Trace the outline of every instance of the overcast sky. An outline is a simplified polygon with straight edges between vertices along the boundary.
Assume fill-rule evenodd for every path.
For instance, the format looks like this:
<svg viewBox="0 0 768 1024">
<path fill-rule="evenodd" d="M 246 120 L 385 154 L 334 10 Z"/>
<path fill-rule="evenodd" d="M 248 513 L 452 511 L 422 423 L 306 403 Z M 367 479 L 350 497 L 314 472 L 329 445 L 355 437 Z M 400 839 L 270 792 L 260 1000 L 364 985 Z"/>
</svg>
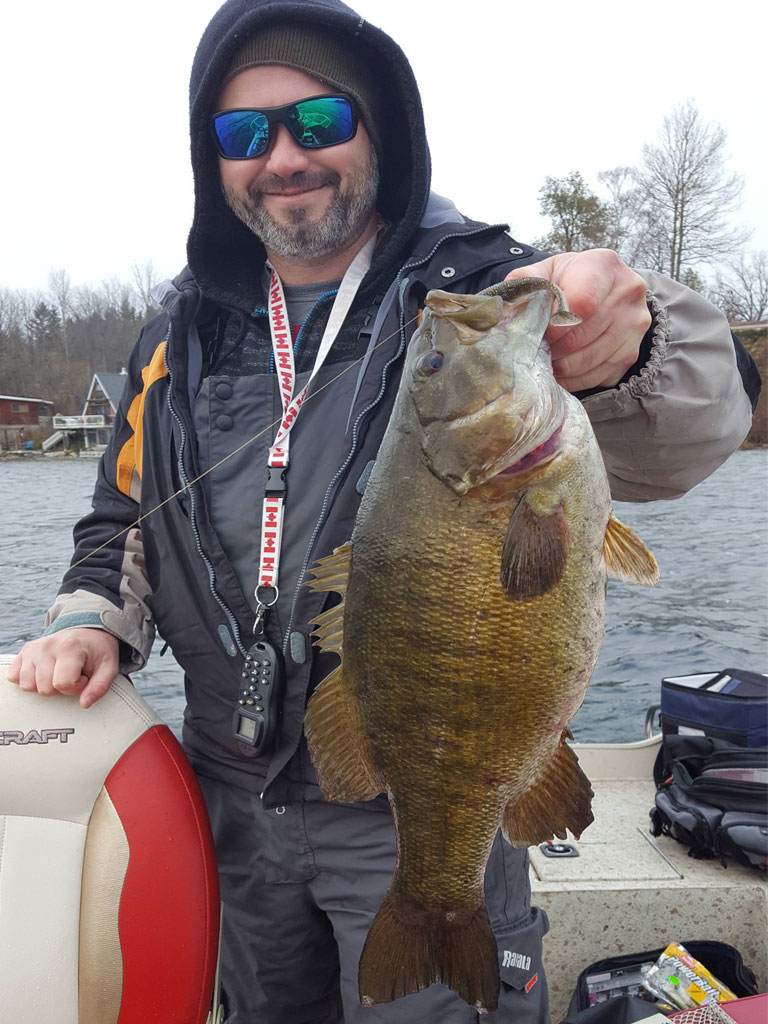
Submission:
<svg viewBox="0 0 768 1024">
<path fill-rule="evenodd" d="M 518 240 L 529 241 L 547 229 L 538 212 L 538 191 L 547 175 L 561 176 L 578 169 L 594 188 L 598 171 L 640 162 L 643 143 L 654 143 L 665 115 L 679 104 L 693 98 L 706 121 L 721 123 L 728 135 L 729 166 L 746 179 L 740 221 L 755 229 L 750 248 L 768 250 L 768 190 L 766 186 L 765 51 L 768 22 L 764 5 L 751 0 L 722 3 L 659 0 L 630 4 L 593 0 L 514 3 L 488 0 L 451 4 L 429 0 L 359 0 L 351 6 L 393 35 L 409 56 L 421 87 L 433 159 L 433 187 L 473 218 L 509 223 Z M 197 41 L 216 8 L 215 0 L 78 0 L 23 3 L 8 1 L 0 15 L 0 86 L 4 125 L 0 174 L 0 287 L 45 288 L 51 268 L 66 268 L 74 284 L 95 284 L 114 275 L 129 281 L 132 264 L 151 260 L 161 276 L 173 276 L 183 265 L 192 208 L 192 178 L 188 168 L 187 91 L 189 70 Z"/>
</svg>

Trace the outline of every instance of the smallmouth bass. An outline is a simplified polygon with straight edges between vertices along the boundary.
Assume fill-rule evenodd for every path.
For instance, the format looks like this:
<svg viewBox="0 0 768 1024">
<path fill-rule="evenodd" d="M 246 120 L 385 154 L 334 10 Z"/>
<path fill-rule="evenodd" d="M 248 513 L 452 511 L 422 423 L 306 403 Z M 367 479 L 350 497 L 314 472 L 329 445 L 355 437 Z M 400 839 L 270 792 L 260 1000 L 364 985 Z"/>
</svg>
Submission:
<svg viewBox="0 0 768 1024">
<path fill-rule="evenodd" d="M 484 904 L 483 878 L 492 843 L 499 826 L 508 841 L 521 847 L 584 830 L 591 821 L 591 787 L 566 739 L 568 723 L 581 704 L 603 638 L 606 577 L 651 585 L 659 579 L 655 559 L 636 536 L 613 517 L 604 464 L 585 410 L 555 382 L 544 334 L 549 323 L 577 323 L 556 286 L 534 277 L 500 283 L 475 296 L 430 291 L 423 319 L 409 346 L 395 405 L 348 544 L 315 564 L 313 588 L 340 593 L 343 602 L 316 619 L 318 643 L 341 656 L 341 664 L 319 686 L 308 705 L 304 727 L 320 785 L 327 799 L 353 802 L 387 791 L 393 811 L 398 853 L 394 878 L 369 932 L 360 962 L 359 991 L 364 1005 L 388 1001 L 442 981 L 479 1012 L 497 1008 L 499 985 L 498 952 Z"/>
</svg>

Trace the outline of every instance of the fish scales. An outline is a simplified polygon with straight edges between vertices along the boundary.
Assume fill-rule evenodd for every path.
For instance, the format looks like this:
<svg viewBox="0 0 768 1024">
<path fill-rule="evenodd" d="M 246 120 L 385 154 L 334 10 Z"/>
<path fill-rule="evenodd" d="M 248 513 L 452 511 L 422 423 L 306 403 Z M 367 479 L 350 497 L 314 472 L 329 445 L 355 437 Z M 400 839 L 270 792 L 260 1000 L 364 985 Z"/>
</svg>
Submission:
<svg viewBox="0 0 768 1024">
<path fill-rule="evenodd" d="M 342 626 L 341 668 L 320 685 L 309 706 L 305 728 L 324 795 L 334 799 L 363 799 L 385 788 L 392 804 L 398 841 L 397 869 L 360 959 L 360 993 L 363 1003 L 384 1002 L 442 980 L 471 1005 L 490 1010 L 496 1006 L 499 983 L 497 954 L 484 906 L 482 877 L 498 826 L 520 846 L 587 827 L 591 788 L 562 741 L 568 722 L 580 705 L 602 640 L 606 573 L 652 583 L 656 565 L 642 543 L 612 519 L 606 472 L 582 405 L 557 386 L 540 340 L 551 316 L 552 294 L 546 282 L 531 278 L 502 287 L 504 297 L 429 295 L 423 324 L 412 341 L 395 407 L 357 517 L 349 547 L 325 561 L 346 583 L 329 587 L 319 576 L 314 586 L 341 591 L 344 602 L 319 631 L 321 645 Z M 637 564 L 615 566 L 603 543 L 609 532 L 619 533 Z M 560 318 L 568 313 L 558 295 Z"/>
<path fill-rule="evenodd" d="M 413 889 L 429 890 L 429 897 L 449 900 L 457 883 L 463 885 L 470 865 L 474 883 L 481 888 L 485 861 L 477 855 L 479 832 L 483 837 L 481 849 L 490 846 L 505 804 L 530 786 L 530 779 L 549 763 L 563 728 L 581 702 L 588 673 L 580 643 L 570 640 L 562 650 L 552 650 L 552 622 L 565 621 L 567 606 L 580 598 L 582 568 L 573 563 L 560 584 L 538 601 L 526 602 L 530 613 L 511 617 L 508 598 L 488 581 L 497 579 L 508 512 L 502 508 L 461 510 L 456 506 L 478 503 L 453 496 L 434 477 L 425 485 L 423 509 L 413 507 L 413 519 L 429 536 L 423 540 L 412 535 L 397 554 L 381 538 L 388 525 L 362 516 L 353 540 L 353 569 L 346 601 L 363 609 L 359 631 L 349 649 L 351 677 L 359 681 L 357 694 L 364 707 L 374 762 L 387 766 L 387 779 L 398 813 L 399 831 L 419 846 L 412 863 L 410 847 L 401 842 L 400 865 Z M 602 613 L 586 601 L 581 642 L 602 633 Z M 559 680 L 571 676 L 573 699 L 563 704 Z M 456 834 L 473 838 L 446 850 L 444 837 Z M 364 670 L 369 663 L 380 666 L 375 678 Z M 414 771 L 421 771 L 421 785 L 414 792 Z M 541 732 L 553 736 L 548 746 L 540 744 Z M 534 679 L 535 692 L 520 700 Z M 380 693 L 378 679 L 389 680 Z M 408 681 L 403 693 L 396 681 Z"/>
</svg>

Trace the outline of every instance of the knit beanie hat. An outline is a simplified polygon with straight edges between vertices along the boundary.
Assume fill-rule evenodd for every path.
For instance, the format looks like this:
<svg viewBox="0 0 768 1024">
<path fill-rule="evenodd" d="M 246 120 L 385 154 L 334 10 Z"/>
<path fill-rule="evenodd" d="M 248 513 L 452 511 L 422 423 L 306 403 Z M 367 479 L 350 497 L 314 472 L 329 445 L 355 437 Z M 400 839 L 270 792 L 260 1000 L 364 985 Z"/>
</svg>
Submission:
<svg viewBox="0 0 768 1024">
<path fill-rule="evenodd" d="M 362 56 L 324 28 L 295 22 L 270 24 L 245 41 L 233 58 L 222 81 L 222 86 L 246 68 L 266 64 L 280 64 L 300 70 L 353 97 L 378 157 L 382 158 L 381 131 L 382 117 L 381 110 L 383 99 L 380 88 Z"/>
</svg>

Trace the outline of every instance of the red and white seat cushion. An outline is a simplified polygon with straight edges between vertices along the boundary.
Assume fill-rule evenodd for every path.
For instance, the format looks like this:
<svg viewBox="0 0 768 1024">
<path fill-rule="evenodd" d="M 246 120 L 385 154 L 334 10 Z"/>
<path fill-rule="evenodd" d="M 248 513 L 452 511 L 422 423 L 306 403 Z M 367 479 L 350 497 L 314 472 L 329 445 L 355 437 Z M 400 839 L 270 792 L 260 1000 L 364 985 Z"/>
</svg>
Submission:
<svg viewBox="0 0 768 1024">
<path fill-rule="evenodd" d="M 106 696 L 85 712 L 74 697 L 31 694 L 8 682 L 5 673 L 11 659 L 0 655 L 0 1020 L 15 1024 L 145 1024 L 149 1019 L 171 1024 L 204 1024 L 211 1002 L 218 942 L 219 896 L 214 847 L 204 803 L 196 779 L 175 737 L 125 678 L 119 676 Z"/>
</svg>

